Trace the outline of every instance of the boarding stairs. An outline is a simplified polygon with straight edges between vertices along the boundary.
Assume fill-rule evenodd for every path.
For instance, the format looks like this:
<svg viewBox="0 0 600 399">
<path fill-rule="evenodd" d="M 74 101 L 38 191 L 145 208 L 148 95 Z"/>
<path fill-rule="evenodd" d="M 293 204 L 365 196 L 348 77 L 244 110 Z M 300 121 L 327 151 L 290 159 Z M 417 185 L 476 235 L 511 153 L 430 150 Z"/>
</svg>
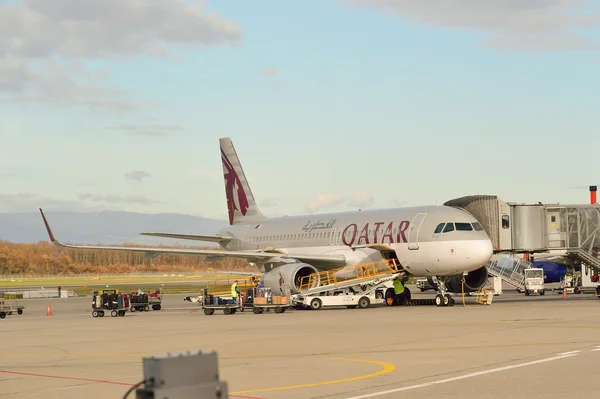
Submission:
<svg viewBox="0 0 600 399">
<path fill-rule="evenodd" d="M 488 272 L 492 276 L 501 278 L 502 281 L 516 288 L 521 291 L 525 291 L 525 275 L 524 270 L 534 266 L 531 262 L 525 259 L 516 258 L 513 256 L 503 256 L 505 257 L 490 261 L 487 266 Z"/>
<path fill-rule="evenodd" d="M 574 249 L 567 251 L 567 254 L 575 258 L 580 261 L 588 267 L 596 271 L 596 272 L 600 272 L 600 259 L 593 255 L 593 253 L 589 253 L 579 248 L 578 249 Z"/>
<path fill-rule="evenodd" d="M 301 296 L 316 295 L 335 290 L 341 290 L 352 287 L 359 286 L 367 286 L 374 287 L 391 280 L 402 274 L 403 268 L 399 267 L 396 261 L 391 259 L 383 261 L 359 264 L 353 266 L 330 270 L 311 274 L 302 278 L 299 287 L 299 291 Z"/>
</svg>

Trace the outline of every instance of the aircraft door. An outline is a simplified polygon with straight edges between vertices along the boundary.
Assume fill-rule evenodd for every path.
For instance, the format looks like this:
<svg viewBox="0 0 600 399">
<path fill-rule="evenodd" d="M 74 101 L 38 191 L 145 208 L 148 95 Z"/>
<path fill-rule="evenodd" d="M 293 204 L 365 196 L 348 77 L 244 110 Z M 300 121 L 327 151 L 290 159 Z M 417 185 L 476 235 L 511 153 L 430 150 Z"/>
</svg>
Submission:
<svg viewBox="0 0 600 399">
<path fill-rule="evenodd" d="M 409 232 L 408 237 L 408 248 L 411 250 L 415 250 L 419 249 L 418 236 L 421 226 L 427 214 L 425 213 L 418 213 L 413 219 L 411 223 Z"/>
</svg>

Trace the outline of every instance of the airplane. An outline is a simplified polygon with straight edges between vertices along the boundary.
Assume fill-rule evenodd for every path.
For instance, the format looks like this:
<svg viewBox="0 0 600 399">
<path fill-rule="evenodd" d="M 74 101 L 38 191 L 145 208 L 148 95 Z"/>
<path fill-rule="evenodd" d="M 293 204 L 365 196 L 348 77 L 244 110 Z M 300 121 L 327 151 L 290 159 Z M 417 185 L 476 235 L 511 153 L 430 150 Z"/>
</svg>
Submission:
<svg viewBox="0 0 600 399">
<path fill-rule="evenodd" d="M 266 218 L 259 209 L 231 139 L 227 137 L 219 139 L 229 221 L 229 225 L 212 236 L 169 233 L 141 233 L 141 235 L 219 243 L 219 250 L 175 248 L 119 247 L 64 244 L 56 239 L 42 210 L 40 211 L 51 242 L 63 248 L 142 252 L 151 257 L 166 253 L 207 256 L 212 260 L 227 257 L 243 258 L 262 272 L 261 283 L 275 292 L 287 285 L 292 294 L 298 293 L 301 279 L 313 273 L 371 262 L 395 260 L 403 276 L 431 277 L 437 280 L 439 288 L 436 298 L 436 306 L 450 306 L 455 302 L 450 293 L 472 292 L 484 286 L 488 279 L 487 265 L 493 253 L 491 240 L 478 221 L 467 211 L 452 207 L 431 205 L 389 209 L 367 210 L 272 218 Z"/>
<path fill-rule="evenodd" d="M 546 261 L 533 261 L 533 268 L 539 268 L 543 269 L 544 279 L 544 283 L 548 284 L 551 283 L 560 283 L 567 274 L 574 275 L 575 272 L 581 272 L 581 265 L 569 265 L 561 263 Z"/>
</svg>

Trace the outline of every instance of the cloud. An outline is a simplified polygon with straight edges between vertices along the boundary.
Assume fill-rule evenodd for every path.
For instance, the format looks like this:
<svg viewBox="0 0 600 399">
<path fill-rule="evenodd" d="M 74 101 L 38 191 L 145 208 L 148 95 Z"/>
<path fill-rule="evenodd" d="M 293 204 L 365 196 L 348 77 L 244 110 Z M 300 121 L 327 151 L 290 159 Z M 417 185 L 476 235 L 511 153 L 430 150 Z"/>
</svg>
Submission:
<svg viewBox="0 0 600 399">
<path fill-rule="evenodd" d="M 110 58 L 135 54 L 162 55 L 167 53 L 166 44 L 213 46 L 239 42 L 242 37 L 242 30 L 237 23 L 225 19 L 215 13 L 208 13 L 205 1 L 191 2 L 184 0 L 24 0 L 18 4 L 4 6 L 0 14 L 0 56 L 8 55 L 29 58 L 44 58 L 56 56 L 68 58 Z"/>
<path fill-rule="evenodd" d="M 79 199 L 85 201 L 99 202 L 103 202 L 109 204 L 120 204 L 124 203 L 133 204 L 145 204 L 160 203 L 160 201 L 153 200 L 141 195 L 118 196 L 112 195 L 96 194 L 84 193 L 79 195 Z"/>
<path fill-rule="evenodd" d="M 350 195 L 347 201 L 347 205 L 353 207 L 357 207 L 361 208 L 372 204 L 374 200 L 373 195 L 370 191 L 361 191 Z"/>
<path fill-rule="evenodd" d="M 33 193 L 19 193 L 17 194 L 0 194 L 0 212 L 26 212 L 35 211 L 39 208 L 51 210 L 66 210 L 81 209 L 81 204 L 75 201 L 56 199 Z"/>
<path fill-rule="evenodd" d="M 140 181 L 143 179 L 151 176 L 150 174 L 144 171 L 136 170 L 135 170 L 125 174 L 125 178 L 131 180 Z"/>
<path fill-rule="evenodd" d="M 586 0 L 415 0 L 344 0 L 354 6 L 376 8 L 394 15 L 402 19 L 430 26 L 452 29 L 465 29 L 485 33 L 488 37 L 479 43 L 482 45 L 506 50 L 537 51 L 577 50 L 598 49 L 598 43 L 580 32 L 600 25 L 600 9 Z"/>
<path fill-rule="evenodd" d="M 36 62 L 29 62 L 15 58 L 0 58 L 0 103 L 41 103 L 56 106 L 63 106 L 73 104 L 78 104 L 93 109 L 107 109 L 118 112 L 131 110 L 134 108 L 133 104 L 124 98 L 125 92 L 109 89 L 89 82 L 99 82 L 103 79 L 101 75 L 84 69 L 81 64 L 75 62 L 63 63 L 52 60 L 44 60 Z"/>
<path fill-rule="evenodd" d="M 315 212 L 320 209 L 325 208 L 337 206 L 341 205 L 344 201 L 344 197 L 342 195 L 335 193 L 328 193 L 324 194 L 319 194 L 314 197 L 307 202 L 304 207 L 306 211 L 311 212 Z"/>
<path fill-rule="evenodd" d="M 105 209 L 119 210 L 120 207 L 115 205 L 130 204 L 143 205 L 161 203 L 160 201 L 153 200 L 140 195 L 120 196 L 93 194 L 79 194 L 79 200 L 73 200 L 57 199 L 39 194 L 31 193 L 5 194 L 0 193 L 0 212 L 8 213 L 37 211 L 39 207 L 45 210 L 76 211 L 97 211 Z"/>
<path fill-rule="evenodd" d="M 144 136 L 165 136 L 170 133 L 185 130 L 182 126 L 177 125 L 157 124 L 136 125 L 130 124 L 121 124 L 123 125 L 111 126 L 105 128 L 111 130 L 116 130 L 121 131 L 127 134 L 133 135 Z"/>
<path fill-rule="evenodd" d="M 278 71 L 276 69 L 270 68 L 264 68 L 260 70 L 260 75 L 264 76 L 275 77 L 278 75 Z"/>
<path fill-rule="evenodd" d="M 227 44 L 235 45 L 242 39 L 243 33 L 238 24 L 208 10 L 205 1 L 167 0 L 23 0 L 19 2 L 0 3 L 0 102 L 33 102 L 56 105 L 79 104 L 95 109 L 108 109 L 114 111 L 128 111 L 134 107 L 125 99 L 125 93 L 104 88 L 98 84 L 106 75 L 107 71 L 94 71 L 84 65 L 82 61 L 95 60 L 113 60 L 142 54 L 155 57 L 172 58 L 167 46 L 200 47 L 212 47 Z"/>
</svg>

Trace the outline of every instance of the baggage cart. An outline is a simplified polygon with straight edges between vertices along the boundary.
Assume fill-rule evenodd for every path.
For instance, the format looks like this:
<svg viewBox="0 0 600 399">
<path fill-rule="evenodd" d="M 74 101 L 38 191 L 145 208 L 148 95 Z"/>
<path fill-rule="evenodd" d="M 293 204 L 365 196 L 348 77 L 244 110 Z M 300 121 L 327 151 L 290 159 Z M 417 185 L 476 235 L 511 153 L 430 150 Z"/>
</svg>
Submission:
<svg viewBox="0 0 600 399">
<path fill-rule="evenodd" d="M 154 292 L 149 294 L 148 299 L 150 307 L 154 310 L 160 310 L 162 307 L 162 303 L 163 295 L 162 290 L 159 289 Z"/>
<path fill-rule="evenodd" d="M 9 306 L 4 304 L 4 301 L 0 300 L 0 319 L 4 319 L 6 316 L 11 314 L 10 308 Z"/>
<path fill-rule="evenodd" d="M 215 311 L 222 310 L 225 315 L 235 314 L 239 310 L 243 312 L 243 308 L 242 304 L 235 301 L 231 299 L 229 300 L 216 295 L 210 294 L 208 293 L 208 289 L 205 288 L 203 291 L 202 300 L 202 307 L 205 315 L 213 315 Z"/>
<path fill-rule="evenodd" d="M 131 292 L 129 296 L 130 298 L 130 312 L 141 311 L 150 311 L 149 302 L 149 298 L 148 294 L 141 291 L 141 290 L 139 291 Z"/>
<path fill-rule="evenodd" d="M 253 314 L 261 314 L 266 311 L 274 310 L 275 313 L 284 313 L 287 308 L 291 307 L 291 302 L 289 292 L 286 288 L 282 288 L 280 294 L 282 295 L 274 295 L 270 288 L 259 287 L 253 289 Z"/>
<path fill-rule="evenodd" d="M 130 312 L 141 311 L 149 311 L 151 307 L 154 310 L 160 310 L 161 308 L 162 299 L 163 295 L 161 290 L 157 290 L 151 293 L 145 293 L 141 290 L 130 293 Z"/>
<path fill-rule="evenodd" d="M 11 315 L 15 312 L 20 315 L 24 313 L 25 306 L 18 303 L 6 303 L 5 299 L 6 300 L 10 300 L 17 295 L 8 295 L 0 294 L 0 318 L 4 319 L 7 315 Z"/>
<path fill-rule="evenodd" d="M 119 293 L 118 290 L 101 290 L 97 291 L 92 291 L 92 317 L 104 317 L 105 312 L 110 312 L 112 317 L 123 317 L 130 306 L 129 295 L 124 293 Z"/>
</svg>

